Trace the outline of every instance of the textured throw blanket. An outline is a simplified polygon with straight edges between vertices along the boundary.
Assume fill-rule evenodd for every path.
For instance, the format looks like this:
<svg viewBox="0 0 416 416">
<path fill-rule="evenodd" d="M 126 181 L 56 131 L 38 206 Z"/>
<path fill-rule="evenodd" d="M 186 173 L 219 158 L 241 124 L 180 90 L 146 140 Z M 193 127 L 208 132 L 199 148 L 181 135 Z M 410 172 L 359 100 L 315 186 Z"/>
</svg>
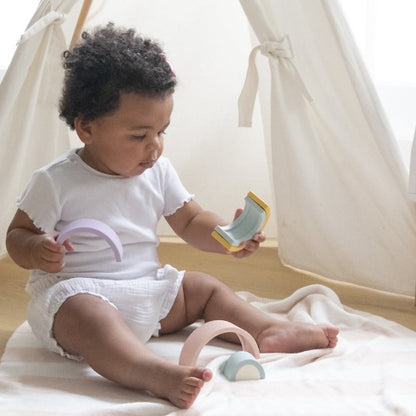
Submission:
<svg viewBox="0 0 416 416">
<path fill-rule="evenodd" d="M 334 349 L 313 350 L 294 354 L 262 354 L 260 361 L 266 373 L 265 380 L 229 382 L 220 372 L 220 366 L 232 353 L 240 348 L 217 339 L 203 348 L 197 364 L 209 366 L 214 372 L 214 379 L 205 385 L 193 406 L 187 410 L 179 410 L 166 401 L 120 387 L 104 379 L 83 363 L 69 361 L 41 348 L 26 323 L 22 324 L 10 339 L 0 365 L 0 414 L 6 416 L 44 416 L 79 415 L 86 416 L 169 415 L 212 416 L 233 415 L 341 416 L 382 415 L 416 415 L 416 333 L 388 320 L 343 306 L 334 292 L 320 284 L 302 288 L 286 299 L 280 300 L 261 299 L 245 292 L 239 294 L 257 307 L 283 320 L 321 323 L 327 322 L 340 327 L 339 345 Z M 180 333 L 151 340 L 148 345 L 159 354 L 176 363 L 184 341 L 193 328 L 189 327 Z"/>
</svg>

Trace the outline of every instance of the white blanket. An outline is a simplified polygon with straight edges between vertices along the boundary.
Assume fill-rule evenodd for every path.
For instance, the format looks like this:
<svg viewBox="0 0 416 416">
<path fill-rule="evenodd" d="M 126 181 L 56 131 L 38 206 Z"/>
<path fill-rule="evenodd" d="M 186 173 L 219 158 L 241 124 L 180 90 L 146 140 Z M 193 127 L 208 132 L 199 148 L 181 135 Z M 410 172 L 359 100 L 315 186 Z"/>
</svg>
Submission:
<svg viewBox="0 0 416 416">
<path fill-rule="evenodd" d="M 217 339 L 202 349 L 197 363 L 210 367 L 214 372 L 214 379 L 205 385 L 192 407 L 187 410 L 179 410 L 166 401 L 120 387 L 99 376 L 84 363 L 70 361 L 41 348 L 26 322 L 19 327 L 9 341 L 0 365 L 0 414 L 4 416 L 89 415 L 105 416 L 130 415 L 211 415 L 215 416 L 230 415 L 344 416 L 377 415 L 416 415 L 416 333 L 393 322 L 343 306 L 334 292 L 320 284 L 302 288 L 285 300 L 265 300 L 245 292 L 240 295 L 259 308 L 284 320 L 321 323 L 327 322 L 340 327 L 339 345 L 334 349 L 313 350 L 294 354 L 262 354 L 260 361 L 266 372 L 265 380 L 230 382 L 222 376 L 219 368 L 232 352 L 241 348 Z M 177 362 L 184 341 L 192 327 L 177 334 L 150 340 L 148 346 L 167 359 Z"/>
</svg>

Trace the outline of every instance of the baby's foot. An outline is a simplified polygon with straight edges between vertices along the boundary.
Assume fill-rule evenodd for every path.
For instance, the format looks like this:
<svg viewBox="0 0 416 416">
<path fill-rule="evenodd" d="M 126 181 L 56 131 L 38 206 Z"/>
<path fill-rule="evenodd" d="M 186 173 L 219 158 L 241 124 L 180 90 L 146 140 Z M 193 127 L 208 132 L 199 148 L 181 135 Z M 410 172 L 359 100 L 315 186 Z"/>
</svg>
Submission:
<svg viewBox="0 0 416 416">
<path fill-rule="evenodd" d="M 332 326 L 321 324 L 322 325 L 318 325 L 318 327 L 321 327 L 323 331 L 326 335 L 328 340 L 328 343 L 327 348 L 334 348 L 337 344 L 338 340 L 338 336 L 337 338 L 339 332 L 338 328 L 336 328 Z"/>
<path fill-rule="evenodd" d="M 181 366 L 175 366 L 166 373 L 165 376 L 152 391 L 157 396 L 168 399 L 171 403 L 180 408 L 188 408 L 193 404 L 205 382 L 210 381 L 212 377 L 212 373 L 211 370 L 204 368 L 197 368 Z"/>
<path fill-rule="evenodd" d="M 284 322 L 279 321 L 260 332 L 257 338 L 258 345 L 261 352 L 285 352 L 289 353 L 299 352 L 312 349 L 325 348 L 334 348 L 337 343 L 337 337 L 339 330 L 332 326 L 323 324 L 319 325 L 308 324 L 302 323 Z"/>
</svg>

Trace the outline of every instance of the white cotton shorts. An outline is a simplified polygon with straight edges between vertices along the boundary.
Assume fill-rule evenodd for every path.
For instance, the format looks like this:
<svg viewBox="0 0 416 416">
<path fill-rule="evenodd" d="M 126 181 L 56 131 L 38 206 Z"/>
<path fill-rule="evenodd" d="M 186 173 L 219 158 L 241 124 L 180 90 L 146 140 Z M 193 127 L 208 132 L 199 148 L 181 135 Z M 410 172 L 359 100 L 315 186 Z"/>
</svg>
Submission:
<svg viewBox="0 0 416 416">
<path fill-rule="evenodd" d="M 119 311 L 127 325 L 142 342 L 146 342 L 153 336 L 158 336 L 160 327 L 160 321 L 167 316 L 176 298 L 185 272 L 178 270 L 167 264 L 164 268 L 158 269 L 156 277 L 144 277 L 128 280 L 116 280 L 85 278 L 86 277 L 64 278 L 54 275 L 46 276 L 28 284 L 27 290 L 31 297 L 28 307 L 28 321 L 35 335 L 46 348 L 68 358 L 82 361 L 82 357 L 72 355 L 63 350 L 56 340 L 52 331 L 55 314 L 66 299 L 77 294 L 84 293 L 95 295 L 106 301 Z"/>
</svg>

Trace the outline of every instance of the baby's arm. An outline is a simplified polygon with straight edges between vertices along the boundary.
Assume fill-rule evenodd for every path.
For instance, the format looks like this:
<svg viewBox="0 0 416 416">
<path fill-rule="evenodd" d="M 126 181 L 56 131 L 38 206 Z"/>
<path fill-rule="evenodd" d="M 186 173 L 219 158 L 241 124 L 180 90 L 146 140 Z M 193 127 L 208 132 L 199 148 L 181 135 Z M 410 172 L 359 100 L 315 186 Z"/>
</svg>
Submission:
<svg viewBox="0 0 416 416">
<path fill-rule="evenodd" d="M 64 263 L 64 258 L 66 250 L 73 250 L 68 241 L 61 245 L 56 242 L 53 235 L 42 232 L 35 226 L 27 214 L 23 211 L 18 209 L 7 231 L 6 243 L 8 252 L 11 258 L 21 267 L 28 269 L 39 269 L 51 273 L 56 273 L 62 270 Z"/>
<path fill-rule="evenodd" d="M 217 241 L 210 235 L 217 225 L 226 225 L 227 223 L 217 215 L 209 211 L 204 210 L 196 201 L 192 200 L 179 209 L 175 214 L 166 217 L 167 221 L 177 235 L 193 246 L 202 250 L 211 252 L 229 254 L 229 252 Z M 246 257 L 256 250 L 261 242 L 265 240 L 264 233 L 258 233 L 253 236 L 251 240 L 242 243 L 244 248 L 231 254 L 236 257 Z M 236 218 L 242 213 L 243 209 L 237 209 L 235 216 Z"/>
</svg>

